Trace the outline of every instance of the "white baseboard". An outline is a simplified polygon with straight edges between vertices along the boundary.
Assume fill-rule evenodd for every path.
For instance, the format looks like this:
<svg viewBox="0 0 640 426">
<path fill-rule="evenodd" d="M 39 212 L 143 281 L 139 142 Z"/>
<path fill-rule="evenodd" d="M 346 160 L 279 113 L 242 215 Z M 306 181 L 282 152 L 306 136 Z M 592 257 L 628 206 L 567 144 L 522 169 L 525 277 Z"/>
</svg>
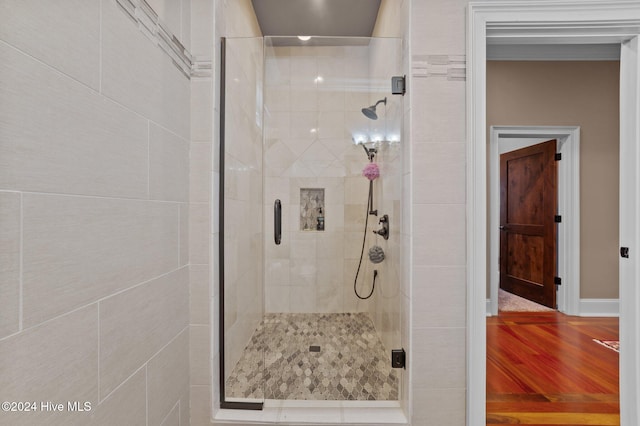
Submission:
<svg viewBox="0 0 640 426">
<path fill-rule="evenodd" d="M 590 317 L 619 317 L 619 299 L 580 299 L 579 306 L 579 316 Z"/>
<path fill-rule="evenodd" d="M 619 299 L 581 299 L 579 303 L 579 316 L 590 317 L 619 317 Z M 486 299 L 486 316 L 488 317 L 492 316 L 491 311 L 491 303 L 490 299 Z"/>
</svg>

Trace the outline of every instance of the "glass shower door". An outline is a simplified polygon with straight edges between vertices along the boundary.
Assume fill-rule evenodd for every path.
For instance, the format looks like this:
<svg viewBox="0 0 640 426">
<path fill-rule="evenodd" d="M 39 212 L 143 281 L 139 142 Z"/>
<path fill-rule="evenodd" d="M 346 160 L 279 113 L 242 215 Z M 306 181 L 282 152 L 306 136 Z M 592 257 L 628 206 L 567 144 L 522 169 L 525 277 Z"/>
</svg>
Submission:
<svg viewBox="0 0 640 426">
<path fill-rule="evenodd" d="M 402 48 L 400 39 L 350 38 L 315 38 L 303 42 L 295 37 L 265 37 L 263 154 L 264 196 L 264 289 L 265 323 L 272 338 L 267 340 L 265 397 L 269 399 L 398 400 L 400 372 L 391 368 L 390 349 L 401 348 L 401 206 L 403 166 L 400 153 L 402 121 L 402 96 L 391 96 L 391 76 L 402 75 Z M 375 245 L 387 255 L 383 263 L 375 264 L 369 260 L 368 250 Z M 381 227 L 379 221 L 385 213 L 389 219 L 390 236 L 388 240 L 373 232 Z M 363 168 L 371 163 L 381 174 L 372 184 L 363 174 Z M 278 239 L 274 229 L 276 201 L 281 205 L 281 231 Z M 369 214 L 368 203 L 370 186 L 377 215 Z M 354 293 L 354 281 L 359 270 L 355 287 L 360 295 L 368 295 L 376 285 L 371 298 L 361 299 Z M 375 106 L 376 118 L 363 112 Z M 360 261 L 364 236 L 364 259 Z"/>
</svg>

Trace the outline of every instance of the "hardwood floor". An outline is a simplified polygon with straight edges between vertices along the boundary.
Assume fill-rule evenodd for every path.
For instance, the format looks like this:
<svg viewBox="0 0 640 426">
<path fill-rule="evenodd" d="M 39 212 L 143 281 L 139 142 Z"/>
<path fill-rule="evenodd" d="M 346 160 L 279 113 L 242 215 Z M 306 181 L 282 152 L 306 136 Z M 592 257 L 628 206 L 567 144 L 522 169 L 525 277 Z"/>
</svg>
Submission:
<svg viewBox="0 0 640 426">
<path fill-rule="evenodd" d="M 512 424 L 543 425 L 619 425 L 619 354 L 591 340 L 618 340 L 618 318 L 590 318 L 566 316 L 557 312 L 529 313 L 501 312 L 499 316 L 487 318 L 487 425 Z"/>
</svg>

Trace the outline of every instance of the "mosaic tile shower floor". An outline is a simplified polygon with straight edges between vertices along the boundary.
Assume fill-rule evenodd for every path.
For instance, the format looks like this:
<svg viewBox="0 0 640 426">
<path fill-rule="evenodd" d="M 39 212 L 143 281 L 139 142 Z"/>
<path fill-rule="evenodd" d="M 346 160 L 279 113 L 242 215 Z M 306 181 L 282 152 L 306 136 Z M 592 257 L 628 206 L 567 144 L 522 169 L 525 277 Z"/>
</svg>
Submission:
<svg viewBox="0 0 640 426">
<path fill-rule="evenodd" d="M 342 313 L 338 314 L 267 314 L 259 325 L 226 383 L 226 397 L 238 398 L 308 400 L 398 400 L 398 374 L 390 367 L 390 355 L 386 352 L 369 316 L 364 313 Z"/>
</svg>

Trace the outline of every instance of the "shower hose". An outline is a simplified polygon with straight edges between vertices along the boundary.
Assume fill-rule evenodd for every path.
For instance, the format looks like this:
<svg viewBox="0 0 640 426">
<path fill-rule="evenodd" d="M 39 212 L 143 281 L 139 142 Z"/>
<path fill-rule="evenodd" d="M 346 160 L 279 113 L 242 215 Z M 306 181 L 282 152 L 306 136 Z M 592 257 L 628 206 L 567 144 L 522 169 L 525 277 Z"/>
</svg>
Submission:
<svg viewBox="0 0 640 426">
<path fill-rule="evenodd" d="M 363 259 L 364 249 L 365 249 L 369 215 L 371 214 L 371 210 L 373 207 L 373 181 L 370 181 L 367 208 L 365 219 L 365 223 L 363 239 L 360 257 L 356 274 L 354 281 L 354 292 L 357 297 L 362 300 L 369 299 L 373 294 L 375 288 L 375 284 L 378 272 L 376 269 L 374 272 L 372 286 L 370 293 L 366 296 L 362 296 L 358 293 L 357 286 L 357 281 L 361 267 Z"/>
</svg>

